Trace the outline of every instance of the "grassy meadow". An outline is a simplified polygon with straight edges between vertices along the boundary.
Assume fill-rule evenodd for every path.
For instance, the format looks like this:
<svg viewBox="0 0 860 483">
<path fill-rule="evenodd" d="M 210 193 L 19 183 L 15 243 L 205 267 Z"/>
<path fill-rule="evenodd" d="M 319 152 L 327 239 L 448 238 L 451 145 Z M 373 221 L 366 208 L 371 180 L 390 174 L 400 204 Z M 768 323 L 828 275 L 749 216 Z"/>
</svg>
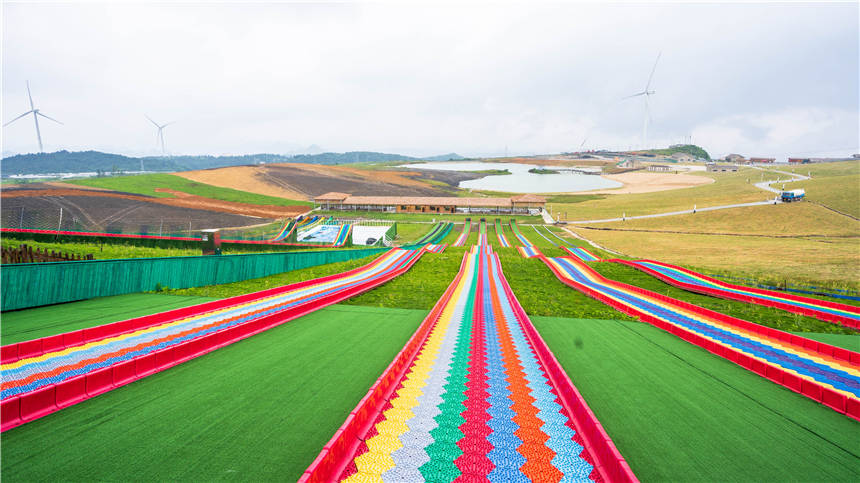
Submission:
<svg viewBox="0 0 860 483">
<path fill-rule="evenodd" d="M 811 201 L 850 215 L 856 218 L 860 218 L 860 160 L 844 162 L 803 165 L 793 167 L 789 170 L 803 175 L 812 174 L 812 180 L 786 183 L 786 189 L 804 188 L 806 192 L 806 198 Z"/>
</svg>

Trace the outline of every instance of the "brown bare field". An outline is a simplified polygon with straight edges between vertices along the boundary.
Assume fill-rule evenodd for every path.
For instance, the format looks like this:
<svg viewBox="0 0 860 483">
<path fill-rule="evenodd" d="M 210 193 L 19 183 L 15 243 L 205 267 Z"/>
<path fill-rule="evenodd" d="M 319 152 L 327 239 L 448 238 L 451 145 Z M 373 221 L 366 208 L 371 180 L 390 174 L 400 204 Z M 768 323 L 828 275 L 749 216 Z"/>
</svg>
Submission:
<svg viewBox="0 0 860 483">
<path fill-rule="evenodd" d="M 332 191 L 361 195 L 415 196 L 451 196 L 460 180 L 479 178 L 479 174 L 421 170 L 417 171 L 376 169 L 371 170 L 352 167 L 293 163 L 284 163 L 255 166 L 244 166 L 175 173 L 176 176 L 215 186 L 255 193 L 301 200 L 312 200 L 315 196 Z"/>
<path fill-rule="evenodd" d="M 3 189 L 2 194 L 2 200 L 17 198 L 64 197 L 87 198 L 119 199 L 177 207 L 265 218 L 280 218 L 294 216 L 305 212 L 309 209 L 304 206 L 283 206 L 257 205 L 217 200 L 169 190 L 163 190 L 179 196 L 172 198 L 159 198 L 111 191 L 84 189 L 72 189 L 65 187 L 44 186 L 44 189 Z"/>
<path fill-rule="evenodd" d="M 603 175 L 604 178 L 610 179 L 625 184 L 620 188 L 596 190 L 575 193 L 578 194 L 629 194 L 646 193 L 687 188 L 708 184 L 716 182 L 713 178 L 680 173 L 661 173 L 637 171 L 617 174 Z"/>
<path fill-rule="evenodd" d="M 231 167 L 193 171 L 179 172 L 173 174 L 193 181 L 224 188 L 228 188 L 271 196 L 300 200 L 308 199 L 306 195 L 271 182 L 266 179 L 266 168 L 262 166 L 235 166 Z"/>
</svg>

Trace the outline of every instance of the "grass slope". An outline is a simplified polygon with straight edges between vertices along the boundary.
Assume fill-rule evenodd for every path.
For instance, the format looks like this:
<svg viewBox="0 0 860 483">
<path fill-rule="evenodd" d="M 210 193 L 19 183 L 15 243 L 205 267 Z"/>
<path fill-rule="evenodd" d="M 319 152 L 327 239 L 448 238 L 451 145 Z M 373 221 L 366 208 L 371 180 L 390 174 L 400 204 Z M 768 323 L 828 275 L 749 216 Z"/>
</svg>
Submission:
<svg viewBox="0 0 860 483">
<path fill-rule="evenodd" d="M 533 317 L 532 321 L 641 481 L 856 481 L 860 476 L 857 439 L 860 424 L 826 407 L 794 393 L 678 338 L 644 323 Z"/>
<path fill-rule="evenodd" d="M 88 300 L 47 306 L 3 313 L 0 328 L 0 337 L 3 345 L 15 343 L 133 318 L 215 300 L 207 297 L 175 296 L 156 294 L 130 294 L 96 298 Z"/>
<path fill-rule="evenodd" d="M 294 200 L 263 195 L 209 185 L 189 180 L 178 176 L 167 174 L 147 174 L 143 175 L 80 179 L 66 182 L 67 183 L 159 197 L 174 197 L 169 193 L 156 192 L 154 188 L 165 188 L 203 197 L 227 201 L 261 205 L 292 206 L 292 205 L 313 206 L 310 202 Z"/>
<path fill-rule="evenodd" d="M 817 205 L 809 203 L 790 203 L 775 205 L 765 205 L 656 218 L 586 225 L 598 229 L 635 230 L 651 230 L 698 233 L 738 234 L 788 237 L 821 236 L 851 236 L 860 237 L 860 224 L 856 221 Z M 726 238 L 726 243 L 730 242 L 732 238 Z"/>
<path fill-rule="evenodd" d="M 792 171 L 802 175 L 811 174 L 814 179 L 785 184 L 786 189 L 805 188 L 807 200 L 819 203 L 857 218 L 860 217 L 860 179 L 860 161 L 851 161 L 847 162 L 829 163 L 797 166 L 789 169 Z"/>
<path fill-rule="evenodd" d="M 735 236 L 642 232 L 624 232 L 574 229 L 577 233 L 601 245 L 634 258 L 649 258 L 684 266 L 700 271 L 729 274 L 757 279 L 773 286 L 787 282 L 794 285 L 813 285 L 843 289 L 860 290 L 860 266 L 857 262 L 857 240 L 853 238 L 802 238 L 774 239 L 756 236 Z"/>
<path fill-rule="evenodd" d="M 262 481 L 296 481 L 421 322 L 427 312 L 419 311 L 332 306 L 147 378 L 2 434 L 2 472 L 4 481 L 204 481 L 225 480 Z"/>
</svg>

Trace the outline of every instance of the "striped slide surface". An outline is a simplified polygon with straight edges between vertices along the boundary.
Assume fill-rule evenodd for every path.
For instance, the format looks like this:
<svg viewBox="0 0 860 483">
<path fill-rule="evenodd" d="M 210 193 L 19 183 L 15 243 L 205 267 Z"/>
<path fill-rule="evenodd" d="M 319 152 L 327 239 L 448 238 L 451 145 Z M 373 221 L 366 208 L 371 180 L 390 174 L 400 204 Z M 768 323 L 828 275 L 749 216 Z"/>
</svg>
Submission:
<svg viewBox="0 0 860 483">
<path fill-rule="evenodd" d="M 427 244 L 424 249 L 428 252 L 435 253 L 439 254 L 444 252 L 448 245 L 446 244 Z"/>
<path fill-rule="evenodd" d="M 330 481 L 365 482 L 370 481 L 413 482 L 488 481 L 492 482 L 563 481 L 636 481 L 616 449 L 611 464 L 595 457 L 600 454 L 587 444 L 591 441 L 577 425 L 562 394 L 568 394 L 555 384 L 557 374 L 545 362 L 551 355 L 526 316 L 503 276 L 499 259 L 490 246 L 474 246 L 466 253 L 458 276 L 418 332 L 426 334 L 408 364 L 391 383 L 392 394 L 378 400 L 379 409 L 369 418 L 370 426 L 360 434 L 352 433 L 353 445 L 342 444 L 342 436 L 352 431 L 350 424 L 365 416 L 360 405 L 300 481 Z M 340 464 L 333 452 L 345 452 Z M 601 440 L 614 449 L 607 435 Z M 602 474 L 614 465 L 615 473 Z"/>
<path fill-rule="evenodd" d="M 532 245 L 533 246 L 518 246 L 517 249 L 523 258 L 532 258 L 542 256 L 542 254 L 537 247 Z"/>
<path fill-rule="evenodd" d="M 601 259 L 587 249 L 580 247 L 561 247 L 571 255 L 585 262 L 600 261 Z"/>
<path fill-rule="evenodd" d="M 480 246 L 484 246 L 488 245 L 487 231 L 486 222 L 482 221 L 479 224 L 479 231 L 478 240 L 477 244 Z"/>
<path fill-rule="evenodd" d="M 503 231 L 503 226 L 498 219 L 495 223 L 495 230 L 501 247 L 508 248 L 511 246 L 506 237 Z"/>
<path fill-rule="evenodd" d="M 608 261 L 629 265 L 668 283 L 687 290 L 714 296 L 783 309 L 787 311 L 815 317 L 821 320 L 833 322 L 860 330 L 860 307 L 762 289 L 753 288 L 724 282 L 698 273 L 688 269 L 652 260 L 641 260 L 635 261 L 612 259 Z"/>
<path fill-rule="evenodd" d="M 463 229 L 461 233 L 456 240 L 453 246 L 457 247 L 461 247 L 465 245 L 465 243 L 468 238 L 470 234 L 471 226 L 471 221 L 466 221 L 464 224 Z"/>
<path fill-rule="evenodd" d="M 271 240 L 276 242 L 281 241 L 288 237 L 296 228 L 297 224 L 294 220 L 288 219 L 283 226 L 279 232 L 279 233 L 274 236 Z"/>
<path fill-rule="evenodd" d="M 533 245 L 526 237 L 522 235 L 517 224 L 515 220 L 511 220 L 510 223 L 511 230 L 522 245 L 528 247 Z"/>
<path fill-rule="evenodd" d="M 201 354 L 184 353 L 190 347 L 200 347 L 200 339 L 211 336 L 218 339 L 219 347 L 239 339 L 225 340 L 224 334 L 246 331 L 241 338 L 248 337 L 248 327 L 260 327 L 255 333 L 373 288 L 406 271 L 425 251 L 392 249 L 365 266 L 344 273 L 187 308 L 83 330 L 78 344 L 57 344 L 58 340 L 69 340 L 72 333 L 2 347 L 3 362 L 0 366 L 0 397 L 3 407 L 3 430 L 33 419 L 63 407 L 61 394 L 68 392 L 73 379 L 85 382 L 87 395 L 91 392 L 91 374 L 107 374 L 107 382 L 116 382 L 117 374 L 110 372 L 112 367 L 119 365 L 128 368 L 128 364 L 152 354 L 169 350 L 187 355 L 180 363 Z M 43 414 L 33 408 L 37 404 L 47 405 Z M 13 410 L 16 406 L 19 417 L 16 425 Z M 38 349 L 49 345 L 56 346 L 54 350 Z M 265 326 L 263 319 L 273 323 Z M 98 334 L 92 338 L 86 334 Z"/>
<path fill-rule="evenodd" d="M 542 258 L 561 281 L 621 311 L 655 325 L 756 372 L 778 383 L 812 398 L 856 419 L 860 419 L 860 353 L 828 345 L 731 317 L 639 288 L 607 279 L 574 257 Z"/>
<path fill-rule="evenodd" d="M 439 233 L 441 233 L 444 228 L 446 224 L 445 222 L 438 222 L 433 226 L 431 230 L 420 239 L 414 243 L 417 244 L 424 244 L 431 243 Z"/>
</svg>

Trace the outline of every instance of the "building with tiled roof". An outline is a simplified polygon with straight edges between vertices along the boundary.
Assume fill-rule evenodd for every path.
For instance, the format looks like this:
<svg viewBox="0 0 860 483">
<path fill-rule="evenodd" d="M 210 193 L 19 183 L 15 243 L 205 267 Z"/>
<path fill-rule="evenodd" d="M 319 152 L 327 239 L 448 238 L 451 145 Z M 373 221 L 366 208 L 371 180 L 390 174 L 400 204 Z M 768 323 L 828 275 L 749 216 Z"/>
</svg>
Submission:
<svg viewBox="0 0 860 483">
<path fill-rule="evenodd" d="M 527 213 L 542 210 L 547 200 L 543 197 L 529 194 L 519 195 L 509 198 L 424 197 L 394 196 L 354 196 L 343 193 L 327 193 L 314 198 L 315 205 L 324 209 L 343 211 L 374 211 L 397 212 L 434 213 Z"/>
</svg>

